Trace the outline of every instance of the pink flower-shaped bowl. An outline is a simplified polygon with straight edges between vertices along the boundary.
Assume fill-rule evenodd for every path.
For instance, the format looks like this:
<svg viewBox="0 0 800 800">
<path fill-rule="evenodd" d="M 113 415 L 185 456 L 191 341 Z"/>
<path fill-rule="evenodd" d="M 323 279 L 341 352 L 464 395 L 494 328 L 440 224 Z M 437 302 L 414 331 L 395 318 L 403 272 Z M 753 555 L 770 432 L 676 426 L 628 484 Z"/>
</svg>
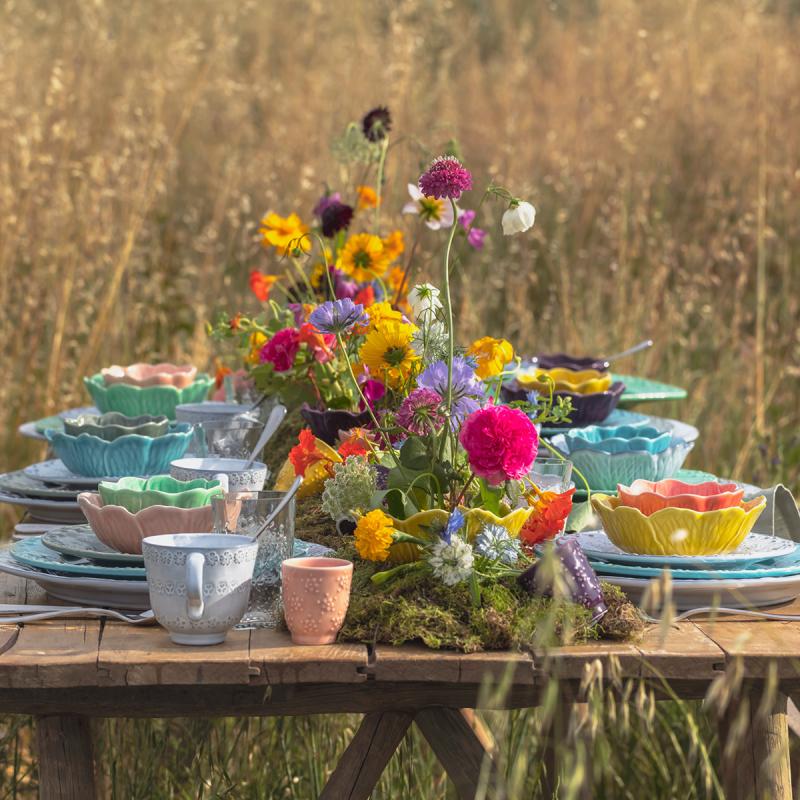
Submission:
<svg viewBox="0 0 800 800">
<path fill-rule="evenodd" d="M 106 385 L 121 383 L 135 386 L 144 387 L 163 385 L 173 386 L 177 388 L 186 388 L 194 381 L 197 374 L 197 368 L 190 365 L 177 365 L 170 363 L 161 363 L 155 364 L 138 363 L 125 367 L 114 365 L 100 371 Z"/>
<path fill-rule="evenodd" d="M 656 482 L 637 478 L 630 486 L 618 485 L 618 494 L 622 504 L 637 509 L 647 516 L 665 508 L 681 508 L 701 512 L 720 510 L 737 506 L 742 500 L 744 490 L 738 488 L 735 483 L 718 483 L 713 481 L 691 484 L 673 479 L 666 479 Z"/>
<path fill-rule="evenodd" d="M 122 553 L 142 554 L 142 541 L 145 537 L 163 534 L 189 533 L 207 533 L 213 530 L 213 507 L 209 505 L 192 508 L 184 508 L 154 505 L 132 513 L 122 506 L 104 505 L 98 492 L 85 492 L 78 495 L 77 501 L 96 536 L 106 545 Z"/>
</svg>

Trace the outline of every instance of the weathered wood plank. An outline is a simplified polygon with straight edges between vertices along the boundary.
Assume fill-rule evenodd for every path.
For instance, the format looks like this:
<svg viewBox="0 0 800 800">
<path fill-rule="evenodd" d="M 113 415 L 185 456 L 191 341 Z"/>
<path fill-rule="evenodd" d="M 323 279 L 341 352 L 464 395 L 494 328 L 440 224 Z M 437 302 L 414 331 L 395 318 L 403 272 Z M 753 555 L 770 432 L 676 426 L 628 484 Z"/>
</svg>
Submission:
<svg viewBox="0 0 800 800">
<path fill-rule="evenodd" d="M 640 641 L 634 643 L 642 656 L 641 676 L 656 678 L 712 679 L 718 675 L 720 670 L 724 669 L 725 655 L 721 648 L 693 623 L 682 623 L 665 628 L 655 625 L 647 630 Z"/>
<path fill-rule="evenodd" d="M 378 645 L 374 649 L 367 672 L 377 680 L 386 681 L 424 681 L 479 684 L 485 681 L 496 684 L 509 679 L 513 684 L 533 685 L 532 660 L 528 654 L 519 652 L 488 652 L 467 654 L 451 651 L 435 651 L 423 646 L 407 645 L 397 648 L 386 645 Z"/>
<path fill-rule="evenodd" d="M 106 622 L 99 646 L 96 682 L 100 685 L 121 685 L 248 684 L 251 677 L 249 647 L 250 631 L 231 630 L 223 644 L 204 647 L 196 647 L 173 644 L 164 629 L 159 627 L 130 627 L 124 623 Z"/>
<path fill-rule="evenodd" d="M 251 632 L 250 647 L 251 682 L 275 685 L 284 684 L 334 682 L 357 683 L 367 680 L 365 672 L 368 661 L 368 648 L 363 644 L 337 644 L 325 646 L 313 646 L 293 645 L 288 632 L 266 629 L 256 629 Z"/>
<path fill-rule="evenodd" d="M 744 690 L 729 706 L 719 722 L 721 759 L 720 773 L 724 797 L 728 800 L 792 800 L 792 793 L 788 727 L 786 711 L 787 697 L 779 692 L 765 708 L 760 686 Z"/>
<path fill-rule="evenodd" d="M 76 716 L 43 716 L 37 718 L 36 726 L 39 774 L 39 800 L 94 800 L 96 793 L 93 747 L 89 718 Z"/>
<path fill-rule="evenodd" d="M 344 753 L 320 795 L 320 800 L 368 800 L 383 771 L 394 753 L 412 722 L 414 717 L 411 713 L 395 711 L 367 713 L 356 734 Z"/>
<path fill-rule="evenodd" d="M 534 674 L 541 679 L 555 678 L 569 680 L 580 680 L 588 669 L 594 670 L 598 664 L 605 677 L 613 673 L 621 677 L 639 677 L 641 670 L 641 653 L 633 643 L 603 642 L 567 646 L 533 653 Z"/>
<path fill-rule="evenodd" d="M 15 642 L 4 652 L 0 653 L 0 687 L 14 688 L 86 686 L 97 685 L 97 659 L 101 625 L 100 621 L 67 621 L 54 620 L 21 626 Z"/>
<path fill-rule="evenodd" d="M 770 664 L 774 662 L 778 677 L 782 679 L 800 679 L 800 623 L 771 621 L 761 621 L 748 624 L 737 621 L 720 620 L 696 623 L 697 627 L 725 652 L 727 662 L 740 658 L 745 678 L 765 678 L 770 670 Z"/>
<path fill-rule="evenodd" d="M 506 796 L 501 786 L 502 780 L 490 755 L 487 741 L 478 733 L 462 711 L 451 708 L 431 708 L 422 710 L 415 716 L 415 721 L 455 786 L 461 800 L 470 800 L 477 796 L 492 798 Z M 484 787 L 484 793 L 479 795 L 480 787 Z"/>
</svg>

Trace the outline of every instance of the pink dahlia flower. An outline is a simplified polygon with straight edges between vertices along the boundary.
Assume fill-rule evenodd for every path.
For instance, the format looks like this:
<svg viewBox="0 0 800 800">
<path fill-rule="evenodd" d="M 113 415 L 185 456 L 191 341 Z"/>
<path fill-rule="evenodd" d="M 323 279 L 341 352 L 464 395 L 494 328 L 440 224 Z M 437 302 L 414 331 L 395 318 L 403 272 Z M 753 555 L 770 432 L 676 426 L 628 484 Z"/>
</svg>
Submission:
<svg viewBox="0 0 800 800">
<path fill-rule="evenodd" d="M 285 328 L 278 331 L 265 343 L 260 352 L 260 361 L 272 363 L 276 372 L 283 372 L 291 369 L 300 346 L 299 332 L 293 328 Z"/>
<path fill-rule="evenodd" d="M 418 388 L 413 391 L 405 398 L 397 412 L 396 419 L 398 424 L 413 434 L 420 435 L 430 434 L 443 426 L 445 421 L 445 417 L 441 410 L 442 397 L 438 392 L 423 388 Z"/>
<path fill-rule="evenodd" d="M 453 200 L 458 200 L 464 192 L 472 189 L 472 177 L 470 172 L 462 165 L 458 159 L 452 156 L 442 156 L 435 159 L 430 165 L 428 169 L 420 178 L 418 184 L 420 190 L 426 197 L 443 198 L 449 198 Z"/>
<path fill-rule="evenodd" d="M 521 410 L 503 406 L 489 405 L 475 411 L 466 418 L 459 439 L 467 454 L 472 471 L 492 485 L 496 485 L 510 479 L 520 479 L 530 471 L 538 450 L 538 434 L 532 422 Z"/>
</svg>

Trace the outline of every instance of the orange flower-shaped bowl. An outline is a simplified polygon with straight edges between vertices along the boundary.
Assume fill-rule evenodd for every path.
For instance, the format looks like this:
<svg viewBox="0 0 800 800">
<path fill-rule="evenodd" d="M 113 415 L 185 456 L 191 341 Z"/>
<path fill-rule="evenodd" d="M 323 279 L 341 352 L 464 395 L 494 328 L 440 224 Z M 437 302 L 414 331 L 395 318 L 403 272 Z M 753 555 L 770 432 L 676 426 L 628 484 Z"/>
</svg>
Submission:
<svg viewBox="0 0 800 800">
<path fill-rule="evenodd" d="M 646 516 L 666 508 L 681 508 L 700 512 L 713 511 L 740 505 L 745 490 L 738 488 L 734 482 L 720 483 L 714 481 L 692 484 L 673 479 L 667 479 L 656 481 L 637 479 L 628 486 L 618 484 L 618 494 L 623 505 L 636 508 Z"/>
<path fill-rule="evenodd" d="M 115 365 L 100 371 L 106 385 L 121 383 L 142 387 L 146 387 L 162 385 L 174 386 L 178 388 L 185 388 L 192 384 L 197 375 L 197 368 L 191 365 L 179 365 L 165 362 L 156 364 L 138 363 L 126 367 Z"/>
</svg>

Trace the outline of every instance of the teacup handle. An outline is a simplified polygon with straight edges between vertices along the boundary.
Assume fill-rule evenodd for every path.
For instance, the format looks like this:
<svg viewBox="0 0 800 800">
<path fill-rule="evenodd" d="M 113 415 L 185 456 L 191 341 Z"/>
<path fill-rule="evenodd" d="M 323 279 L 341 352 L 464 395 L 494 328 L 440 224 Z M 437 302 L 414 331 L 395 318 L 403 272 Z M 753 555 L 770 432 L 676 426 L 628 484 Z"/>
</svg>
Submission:
<svg viewBox="0 0 800 800">
<path fill-rule="evenodd" d="M 197 552 L 193 552 L 188 555 L 186 563 L 186 607 L 189 620 L 198 621 L 202 618 L 204 610 L 203 589 L 203 573 L 205 561 L 204 554 Z"/>
</svg>

